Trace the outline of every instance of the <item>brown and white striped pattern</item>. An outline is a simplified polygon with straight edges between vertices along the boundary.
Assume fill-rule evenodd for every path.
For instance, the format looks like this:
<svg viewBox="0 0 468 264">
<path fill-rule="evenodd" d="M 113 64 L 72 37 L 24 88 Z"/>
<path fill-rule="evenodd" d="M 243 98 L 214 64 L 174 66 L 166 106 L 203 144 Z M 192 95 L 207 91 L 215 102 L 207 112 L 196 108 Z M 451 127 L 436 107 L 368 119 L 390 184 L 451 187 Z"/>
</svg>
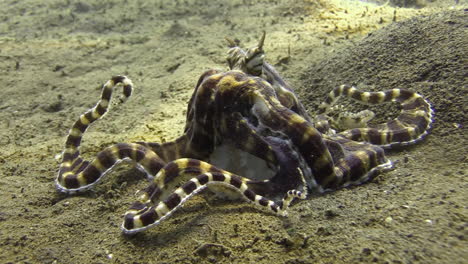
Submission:
<svg viewBox="0 0 468 264">
<path fill-rule="evenodd" d="M 172 172 L 169 172 L 167 168 L 162 169 L 160 173 L 155 178 L 155 183 L 153 193 L 161 193 L 158 197 L 159 202 L 151 206 L 151 201 L 141 202 L 136 202 L 125 214 L 125 219 L 122 225 L 122 229 L 124 233 L 130 234 L 142 231 L 158 224 L 171 215 L 189 199 L 204 189 L 209 185 L 219 185 L 226 186 L 237 191 L 243 197 L 247 200 L 261 207 L 284 216 L 286 215 L 286 210 L 293 198 L 305 199 L 305 195 L 301 191 L 295 190 L 289 190 L 281 203 L 277 203 L 262 196 L 257 194 L 248 187 L 249 179 L 221 170 L 207 163 L 198 160 L 188 159 L 179 159 L 175 168 L 171 168 Z M 187 170 L 187 164 L 191 164 L 190 174 L 203 172 L 191 178 L 182 185 L 169 193 L 161 194 L 165 191 L 159 191 L 161 187 L 167 190 L 172 189 L 162 185 L 162 182 L 166 182 L 168 177 L 175 179 L 171 176 L 181 177 L 184 175 L 183 170 Z M 161 199 L 164 195 L 165 199 Z"/>
<path fill-rule="evenodd" d="M 211 184 L 228 186 L 238 191 L 243 197 L 259 206 L 284 216 L 287 208 L 294 198 L 304 199 L 306 194 L 297 190 L 289 190 L 282 201 L 276 202 L 257 194 L 247 186 L 250 180 L 217 168 L 205 162 L 195 159 L 179 158 L 168 163 L 156 153 L 162 153 L 163 158 L 168 159 L 175 157 L 184 152 L 173 150 L 180 141 L 187 140 L 187 135 L 183 136 L 173 142 L 163 144 L 140 142 L 142 143 L 120 143 L 109 147 L 98 153 L 95 159 L 91 162 L 81 159 L 79 149 L 83 134 L 89 125 L 104 115 L 107 111 L 113 89 L 118 83 L 123 83 L 125 95 L 130 96 L 132 85 L 130 80 L 125 77 L 118 76 L 113 78 L 103 86 L 101 99 L 96 106 L 80 117 L 73 126 L 67 138 L 65 151 L 56 182 L 57 187 L 61 192 L 72 193 L 87 190 L 97 183 L 112 169 L 120 162 L 126 160 L 131 160 L 142 170 L 153 177 L 151 184 L 139 193 L 138 199 L 125 215 L 125 221 L 122 227 L 125 233 L 135 233 L 156 225 L 164 219 L 168 217 L 188 199 Z M 250 130 L 245 121 L 237 120 L 231 129 L 252 138 L 239 146 L 255 152 L 262 152 L 270 163 L 275 162 L 274 156 L 271 156 L 269 146 L 259 142 L 254 131 Z M 217 82 L 222 80 L 218 76 L 212 76 Z M 210 77 L 205 86 L 212 85 Z M 237 87 L 238 83 L 232 83 L 231 89 Z M 231 78 L 232 74 L 223 74 L 224 77 Z M 200 87 L 199 92 L 203 93 L 205 87 Z M 192 150 L 184 150 L 187 154 Z"/>
<path fill-rule="evenodd" d="M 432 122 L 433 113 L 428 102 L 417 93 L 401 89 L 395 89 L 383 92 L 362 92 L 351 86 L 342 86 L 333 90 L 320 108 L 320 115 L 313 123 L 291 88 L 283 80 L 272 66 L 263 61 L 263 36 L 258 45 L 246 51 L 234 46 L 230 51 L 229 64 L 233 71 L 223 72 L 209 70 L 200 77 L 188 106 L 186 126 L 183 135 L 173 141 L 161 144 L 152 142 L 120 143 L 109 147 L 98 153 L 93 161 L 82 160 L 79 150 L 83 134 L 89 126 L 107 112 L 114 86 L 123 84 L 125 99 L 131 95 L 133 85 L 129 79 L 123 76 L 115 76 L 103 86 L 101 98 L 97 105 L 79 117 L 70 131 L 65 144 L 65 148 L 56 183 L 58 190 L 68 193 L 73 193 L 91 188 L 121 161 L 130 160 L 150 177 L 150 184 L 139 192 L 137 200 L 126 213 L 122 227 L 124 233 L 130 234 L 142 231 L 158 224 L 170 216 L 189 199 L 210 185 L 222 185 L 237 191 L 242 197 L 260 207 L 281 215 L 286 215 L 286 210 L 294 199 L 305 199 L 309 190 L 321 192 L 333 190 L 355 184 L 360 184 L 371 179 L 381 172 L 392 168 L 392 163 L 386 157 L 383 148 L 410 144 L 420 140 L 427 134 Z M 396 119 L 374 127 L 350 129 L 337 134 L 325 133 L 329 127 L 326 114 L 331 105 L 343 95 L 364 103 L 377 104 L 393 101 L 401 103 L 402 111 Z M 253 180 L 216 167 L 206 162 L 217 147 L 226 142 L 265 161 L 269 166 L 276 169 L 276 173 L 272 178 L 264 180 Z"/>
<path fill-rule="evenodd" d="M 97 158 L 91 163 L 81 158 L 79 149 L 83 135 L 86 130 L 91 124 L 105 115 L 108 110 L 113 91 L 116 85 L 123 84 L 123 101 L 125 101 L 132 95 L 133 85 L 131 80 L 124 76 L 115 76 L 103 85 L 102 89 L 101 98 L 95 106 L 79 117 L 70 130 L 66 140 L 64 152 L 62 154 L 62 160 L 56 181 L 56 185 L 59 190 L 70 193 L 90 188 L 96 181 L 103 174 L 117 162 L 121 158 L 131 158 L 125 156 L 119 157 L 119 148 L 126 149 L 124 146 L 109 148 L 99 154 Z"/>
<path fill-rule="evenodd" d="M 428 133 L 431 127 L 433 120 L 433 111 L 428 101 L 417 93 L 403 89 L 393 89 L 381 92 L 363 92 L 354 87 L 346 85 L 343 85 L 330 92 L 327 98 L 320 107 L 318 114 L 321 115 L 326 114 L 332 105 L 337 101 L 340 96 L 345 96 L 362 103 L 374 105 L 393 101 L 397 102 L 401 105 L 402 109 L 398 117 L 386 123 L 381 124 L 371 127 L 350 129 L 341 132 L 338 134 L 355 141 L 363 141 L 386 148 L 408 145 L 421 141 Z"/>
</svg>

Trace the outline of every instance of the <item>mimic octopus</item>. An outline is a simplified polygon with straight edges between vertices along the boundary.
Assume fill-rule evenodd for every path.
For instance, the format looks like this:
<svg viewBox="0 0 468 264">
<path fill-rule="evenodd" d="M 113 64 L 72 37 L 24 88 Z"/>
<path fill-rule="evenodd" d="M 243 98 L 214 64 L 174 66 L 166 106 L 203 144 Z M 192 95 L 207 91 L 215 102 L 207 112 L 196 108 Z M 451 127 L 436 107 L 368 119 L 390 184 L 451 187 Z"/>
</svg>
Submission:
<svg viewBox="0 0 468 264">
<path fill-rule="evenodd" d="M 188 105 L 184 133 L 173 141 L 164 143 L 143 142 L 115 144 L 99 152 L 94 160 L 88 161 L 81 157 L 79 149 L 83 135 L 87 128 L 107 112 L 114 88 L 118 85 L 123 86 L 124 99 L 130 97 L 133 87 L 131 80 L 124 76 L 115 76 L 103 85 L 101 97 L 95 106 L 79 117 L 72 127 L 67 137 L 57 178 L 55 182 L 58 191 L 70 194 L 89 189 L 98 182 L 121 161 L 129 160 L 148 175 L 150 184 L 138 193 L 138 198 L 125 214 L 122 229 L 125 234 L 136 233 L 157 225 L 172 214 L 188 200 L 208 186 L 217 192 L 229 194 L 233 190 L 256 205 L 280 215 L 287 215 L 288 206 L 295 198 L 305 199 L 310 192 L 320 193 L 366 182 L 381 172 L 392 168 L 392 162 L 386 158 L 384 149 L 418 142 L 427 135 L 432 123 L 433 112 L 427 100 L 417 93 L 402 88 L 379 92 L 363 92 L 351 86 L 343 85 L 332 90 L 319 108 L 317 117 L 311 118 L 290 86 L 284 81 L 274 67 L 265 61 L 263 46 L 265 34 L 263 34 L 258 45 L 244 50 L 229 38 L 228 71 L 207 70 L 199 79 Z M 353 122 L 361 116 L 355 115 L 343 118 L 351 127 L 336 133 L 333 124 L 339 122 L 327 115 L 331 107 L 340 96 L 346 96 L 359 102 L 374 105 L 392 101 L 400 104 L 401 112 L 396 118 L 385 123 L 369 126 L 365 122 Z"/>
</svg>

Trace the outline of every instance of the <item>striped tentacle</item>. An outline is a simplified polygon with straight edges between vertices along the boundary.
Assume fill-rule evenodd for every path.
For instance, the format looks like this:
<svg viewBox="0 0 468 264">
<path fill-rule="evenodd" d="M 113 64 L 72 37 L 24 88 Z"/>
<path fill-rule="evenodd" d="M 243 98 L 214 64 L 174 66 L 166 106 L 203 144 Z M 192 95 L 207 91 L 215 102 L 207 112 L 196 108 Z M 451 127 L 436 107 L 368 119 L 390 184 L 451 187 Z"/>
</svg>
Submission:
<svg viewBox="0 0 468 264">
<path fill-rule="evenodd" d="M 319 109 L 319 114 L 326 114 L 330 108 L 332 104 L 336 102 L 339 97 L 343 95 L 360 102 L 374 105 L 394 101 L 400 103 L 402 108 L 400 114 L 397 118 L 386 123 L 375 125 L 368 128 L 359 128 L 351 129 L 338 133 L 341 135 L 352 140 L 369 142 L 375 145 L 379 145 L 385 148 L 390 148 L 396 146 L 413 144 L 423 139 L 428 133 L 431 127 L 433 120 L 433 111 L 430 106 L 429 102 L 417 93 L 403 89 L 393 89 L 382 92 L 365 92 L 361 91 L 351 86 L 343 85 L 330 92 L 326 100 L 321 105 Z"/>
<path fill-rule="evenodd" d="M 150 149 L 154 152 L 157 153 L 160 158 L 166 162 L 168 162 L 184 157 L 189 157 L 201 159 L 203 157 L 197 157 L 199 156 L 188 149 L 188 145 L 189 139 L 187 134 L 185 134 L 172 141 L 164 143 L 150 142 L 137 142 L 137 143 Z"/>
<path fill-rule="evenodd" d="M 306 194 L 300 191 L 294 190 L 289 191 L 281 202 L 277 203 L 257 194 L 249 188 L 248 184 L 250 180 L 217 168 L 207 163 L 200 161 L 188 159 L 181 160 L 173 162 L 182 164 L 195 163 L 200 165 L 191 167 L 206 172 L 204 172 L 190 179 L 174 191 L 167 195 L 158 194 L 159 202 L 155 202 L 153 206 L 149 206 L 150 202 L 149 200 L 145 203 L 136 203 L 126 212 L 124 221 L 122 225 L 122 229 L 124 233 L 129 234 L 140 232 L 157 225 L 174 213 L 178 209 L 189 199 L 204 189 L 209 185 L 220 185 L 228 187 L 238 191 L 243 197 L 257 205 L 281 215 L 286 215 L 286 210 L 292 200 L 295 198 L 305 199 Z M 156 175 L 155 182 L 157 182 L 156 189 L 160 189 L 171 190 L 168 186 L 164 185 L 167 175 L 163 176 Z M 167 173 L 167 167 L 160 171 L 163 175 Z M 182 175 L 178 174 L 171 179 L 180 179 Z"/>
<path fill-rule="evenodd" d="M 68 192 L 68 188 L 65 183 L 67 178 L 69 179 L 76 178 L 76 175 L 85 170 L 90 163 L 81 158 L 79 149 L 83 135 L 87 128 L 94 122 L 102 117 L 108 110 L 114 87 L 119 84 L 123 84 L 123 102 L 130 97 L 133 89 L 133 85 L 130 79 L 124 76 L 115 76 L 103 85 L 100 99 L 96 105 L 85 113 L 81 115 L 71 128 L 67 137 L 64 150 L 62 154 L 62 160 L 56 181 L 57 189 Z M 82 186 L 75 183 L 68 186 L 75 186 L 71 189 L 78 189 Z"/>
<path fill-rule="evenodd" d="M 339 144 L 343 150 L 343 157 L 339 158 L 335 164 L 335 178 L 323 184 L 319 190 L 320 191 L 329 191 L 352 185 L 359 185 L 372 179 L 377 175 L 393 168 L 393 164 L 390 160 L 386 158 L 384 150 L 380 147 L 365 143 L 358 142 L 342 137 L 334 137 L 332 142 Z"/>
<path fill-rule="evenodd" d="M 152 177 L 164 167 L 166 163 L 160 159 L 158 155 L 149 149 L 141 145 L 134 143 L 120 143 L 109 147 L 99 153 L 93 161 L 84 163 L 78 169 L 70 170 L 63 169 L 56 181 L 56 185 L 59 190 L 68 193 L 72 193 L 89 189 L 98 182 L 113 168 L 119 163 L 124 160 L 130 160 L 134 161 L 139 169 L 147 173 L 148 177 Z"/>
<path fill-rule="evenodd" d="M 317 185 L 322 186 L 333 179 L 335 176 L 334 161 L 322 135 L 315 127 L 302 116 L 283 106 L 274 97 L 270 97 L 263 100 L 257 100 L 254 107 L 254 112 L 262 122 L 275 129 L 282 130 L 290 139 L 295 146 L 297 146 L 299 152 L 311 169 L 314 178 L 313 182 L 309 184 L 312 187 Z M 267 115 L 275 115 L 274 118 Z"/>
<path fill-rule="evenodd" d="M 166 199 L 171 193 L 176 186 L 179 186 L 193 177 L 197 176 L 197 175 L 209 172 L 214 173 L 228 173 L 210 164 L 196 159 L 184 158 L 179 159 L 175 160 L 168 163 L 157 173 L 149 185 L 140 196 L 138 201 L 132 205 L 132 208 L 136 207 L 137 208 L 147 204 Z"/>
</svg>

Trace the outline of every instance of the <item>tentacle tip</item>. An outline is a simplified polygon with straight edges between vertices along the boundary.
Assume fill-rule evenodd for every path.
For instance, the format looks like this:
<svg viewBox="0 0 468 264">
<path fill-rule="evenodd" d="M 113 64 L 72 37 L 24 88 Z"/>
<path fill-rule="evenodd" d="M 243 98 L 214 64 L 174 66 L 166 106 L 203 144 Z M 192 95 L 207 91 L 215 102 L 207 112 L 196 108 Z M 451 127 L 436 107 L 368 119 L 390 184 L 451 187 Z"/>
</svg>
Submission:
<svg viewBox="0 0 468 264">
<path fill-rule="evenodd" d="M 137 235 L 138 232 L 134 230 L 130 229 L 127 229 L 123 224 L 121 227 L 122 235 L 129 237 L 133 237 L 133 236 Z"/>
</svg>

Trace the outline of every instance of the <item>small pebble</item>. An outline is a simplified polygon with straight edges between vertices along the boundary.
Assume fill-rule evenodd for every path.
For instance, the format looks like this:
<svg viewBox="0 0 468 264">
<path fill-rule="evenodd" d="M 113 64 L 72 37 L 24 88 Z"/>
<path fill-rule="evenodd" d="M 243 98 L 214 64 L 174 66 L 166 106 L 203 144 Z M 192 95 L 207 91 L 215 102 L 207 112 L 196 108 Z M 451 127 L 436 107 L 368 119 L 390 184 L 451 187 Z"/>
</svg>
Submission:
<svg viewBox="0 0 468 264">
<path fill-rule="evenodd" d="M 425 222 L 431 225 L 433 224 L 433 221 L 429 219 L 427 219 L 423 221 L 425 221 Z"/>
<path fill-rule="evenodd" d="M 385 222 L 389 224 L 392 223 L 393 219 L 393 218 L 389 216 L 389 218 L 388 216 L 385 220 Z"/>
</svg>

